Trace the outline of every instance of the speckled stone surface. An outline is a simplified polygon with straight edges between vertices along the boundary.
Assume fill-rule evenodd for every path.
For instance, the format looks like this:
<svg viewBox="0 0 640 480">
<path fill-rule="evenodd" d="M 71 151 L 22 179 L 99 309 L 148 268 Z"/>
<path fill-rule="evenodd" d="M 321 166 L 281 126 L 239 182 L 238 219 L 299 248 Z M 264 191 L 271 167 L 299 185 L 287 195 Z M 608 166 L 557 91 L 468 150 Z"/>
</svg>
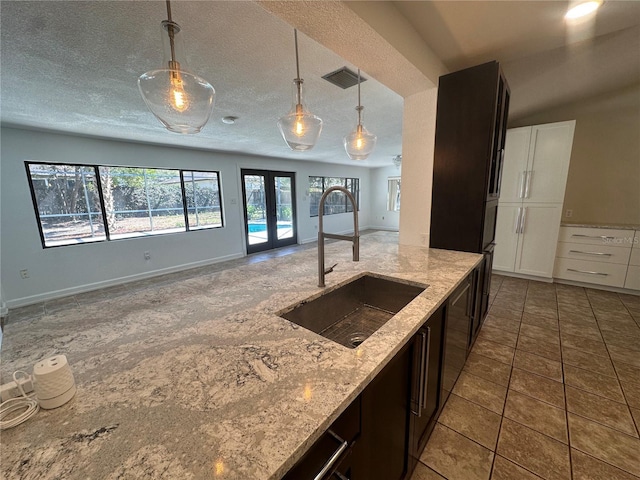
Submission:
<svg viewBox="0 0 640 480">
<path fill-rule="evenodd" d="M 609 229 L 632 230 L 640 230 L 640 224 L 600 224 L 582 223 L 578 223 L 562 222 L 560 226 L 567 227 L 575 227 L 596 228 Z"/>
<path fill-rule="evenodd" d="M 79 387 L 75 399 L 59 409 L 39 412 L 31 421 L 2 433 L 1 477 L 9 479 L 65 478 L 244 479 L 279 479 L 400 349 L 482 258 L 478 255 L 397 245 L 397 234 L 380 232 L 362 237 L 359 263 L 351 262 L 351 245 L 342 242 L 326 245 L 327 264 L 339 263 L 334 272 L 327 276 L 327 291 L 365 272 L 394 277 L 430 286 L 419 296 L 355 350 L 346 348 L 276 316 L 277 312 L 308 297 L 324 292 L 317 285 L 316 250 L 305 251 L 284 257 L 194 277 L 183 276 L 178 280 L 110 299 L 101 298 L 33 319 L 8 324 L 4 332 L 1 373 L 4 382 L 15 369 L 30 369 L 37 360 L 56 354 L 66 354 Z"/>
</svg>

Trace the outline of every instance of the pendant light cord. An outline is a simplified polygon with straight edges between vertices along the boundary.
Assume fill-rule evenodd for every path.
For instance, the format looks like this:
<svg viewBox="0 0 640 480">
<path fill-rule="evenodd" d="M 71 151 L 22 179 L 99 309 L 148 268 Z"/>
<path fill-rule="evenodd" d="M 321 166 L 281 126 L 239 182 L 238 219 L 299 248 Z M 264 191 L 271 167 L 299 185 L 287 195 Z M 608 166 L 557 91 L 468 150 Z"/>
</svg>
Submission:
<svg viewBox="0 0 640 480">
<path fill-rule="evenodd" d="M 174 40 L 175 30 L 174 32 L 175 25 L 172 19 L 170 0 L 166 0 L 167 12 L 168 19 L 167 20 L 166 26 L 169 37 L 170 42 L 171 60 L 172 65 L 176 63 L 175 56 L 175 45 Z"/>
<path fill-rule="evenodd" d="M 296 95 L 297 93 L 296 104 L 301 106 L 301 85 L 303 81 L 300 77 L 299 61 L 298 48 L 298 42 L 297 29 L 294 29 L 295 56 L 296 58 L 296 74 L 297 76 L 295 80 L 296 86 Z"/>
<path fill-rule="evenodd" d="M 360 69 L 358 69 L 358 106 L 356 109 L 358 112 L 358 126 L 362 125 L 361 124 L 361 113 L 363 109 L 361 105 L 361 94 L 360 90 L 361 78 Z"/>
</svg>

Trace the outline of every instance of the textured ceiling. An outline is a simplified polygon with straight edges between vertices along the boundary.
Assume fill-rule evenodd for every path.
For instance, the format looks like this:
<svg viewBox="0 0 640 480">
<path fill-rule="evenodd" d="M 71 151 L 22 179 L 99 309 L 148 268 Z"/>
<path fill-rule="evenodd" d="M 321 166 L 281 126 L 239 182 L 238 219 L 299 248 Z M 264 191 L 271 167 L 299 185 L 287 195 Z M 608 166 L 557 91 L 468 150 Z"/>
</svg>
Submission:
<svg viewBox="0 0 640 480">
<path fill-rule="evenodd" d="M 292 27 L 252 2 L 172 2 L 173 20 L 181 25 L 187 63 L 191 69 L 211 83 L 216 90 L 215 106 L 212 118 L 199 135 L 180 135 L 166 131 L 147 109 L 137 89 L 137 76 L 160 65 L 162 58 L 160 22 L 166 18 L 165 2 L 64 1 L 16 2 L 2 1 L 1 60 L 1 119 L 4 124 L 48 129 L 129 140 L 306 160 L 351 164 L 342 145 L 342 137 L 354 128 L 356 120 L 357 88 L 340 89 L 320 77 L 343 66 L 357 68 L 304 35 L 299 35 L 300 64 L 307 104 L 324 122 L 323 132 L 315 149 L 304 153 L 290 152 L 280 135 L 275 122 L 291 108 L 295 63 Z M 401 150 L 403 99 L 371 77 L 362 86 L 365 126 L 378 136 L 378 145 L 370 159 L 359 164 L 366 166 L 388 165 Z M 228 115 L 240 117 L 235 125 L 223 125 L 221 118 Z"/>
<path fill-rule="evenodd" d="M 200 134 L 191 136 L 168 133 L 147 110 L 135 85 L 138 75 L 161 65 L 161 22 L 166 16 L 164 1 L 1 1 L 1 87 L 0 120 L 5 124 L 161 144 L 307 160 L 351 164 L 342 147 L 342 137 L 355 126 L 356 88 L 343 90 L 321 79 L 322 75 L 344 66 L 358 68 L 332 51 L 354 60 L 359 57 L 369 80 L 362 85 L 366 127 L 378 136 L 378 147 L 364 166 L 390 165 L 392 157 L 401 152 L 403 98 L 374 79 L 388 77 L 390 68 L 398 80 L 392 88 L 405 93 L 430 81 L 405 59 L 410 59 L 403 50 L 416 40 L 429 47 L 450 71 L 495 59 L 502 63 L 512 90 L 510 118 L 514 120 L 566 103 L 610 93 L 640 82 L 640 1 L 607 0 L 593 22 L 569 26 L 562 18 L 569 1 L 458 1 L 348 2 L 352 11 L 339 2 L 265 1 L 261 5 L 246 1 L 173 1 L 173 17 L 182 27 L 187 62 L 192 70 L 212 83 L 217 93 L 213 117 Z M 301 30 L 313 30 L 313 24 L 336 25 L 316 37 L 333 52 L 304 35 L 299 36 L 302 75 L 308 107 L 324 120 L 324 130 L 316 147 L 308 153 L 291 153 L 277 131 L 276 120 L 290 108 L 292 79 L 295 75 L 292 27 L 280 19 L 299 18 Z M 376 29 L 393 28 L 398 42 L 385 43 L 383 36 L 369 33 L 356 14 L 384 4 L 403 21 L 382 15 Z M 219 119 L 230 114 L 240 118 L 235 125 L 224 125 Z"/>
<path fill-rule="evenodd" d="M 565 0 L 543 1 L 402 1 L 393 3 L 451 72 L 492 60 L 501 62 L 512 91 L 510 118 L 515 119 L 566 103 L 597 96 L 640 83 L 640 1 L 620 0 L 606 0 L 595 16 L 585 21 L 567 23 L 563 17 L 570 2 Z"/>
</svg>

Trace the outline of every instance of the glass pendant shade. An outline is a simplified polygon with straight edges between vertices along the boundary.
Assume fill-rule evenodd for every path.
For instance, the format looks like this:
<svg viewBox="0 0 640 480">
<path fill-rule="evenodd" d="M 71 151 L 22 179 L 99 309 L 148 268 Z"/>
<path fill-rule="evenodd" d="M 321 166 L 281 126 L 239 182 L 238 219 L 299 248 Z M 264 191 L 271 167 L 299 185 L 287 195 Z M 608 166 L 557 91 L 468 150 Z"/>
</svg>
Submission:
<svg viewBox="0 0 640 480">
<path fill-rule="evenodd" d="M 164 48 L 164 59 L 161 67 L 142 74 L 138 80 L 138 86 L 143 99 L 150 110 L 167 129 L 173 132 L 185 134 L 194 134 L 200 132 L 209 119 L 213 110 L 215 91 L 212 85 L 202 78 L 190 72 L 184 64 L 177 61 L 181 45 L 178 34 L 180 27 L 170 20 L 162 21 Z"/>
<path fill-rule="evenodd" d="M 304 108 L 302 102 L 301 85 L 302 81 L 294 80 L 294 102 L 292 108 L 289 113 L 281 117 L 278 122 L 278 127 L 283 138 L 291 150 L 298 151 L 304 151 L 312 149 L 315 145 L 320 135 L 323 123 L 321 119 Z"/>
<path fill-rule="evenodd" d="M 377 141 L 377 136 L 368 132 L 362 124 L 362 119 L 364 107 L 361 105 L 360 88 L 361 80 L 360 73 L 360 69 L 358 69 L 358 106 L 355 108 L 358 113 L 358 122 L 354 131 L 344 137 L 343 141 L 346 153 L 351 160 L 366 160 L 374 149 Z"/>
<path fill-rule="evenodd" d="M 344 137 L 344 146 L 347 154 L 351 160 L 363 160 L 367 159 L 374 149 L 377 141 L 377 136 L 369 133 L 363 125 L 358 124 L 355 130 Z"/>
</svg>

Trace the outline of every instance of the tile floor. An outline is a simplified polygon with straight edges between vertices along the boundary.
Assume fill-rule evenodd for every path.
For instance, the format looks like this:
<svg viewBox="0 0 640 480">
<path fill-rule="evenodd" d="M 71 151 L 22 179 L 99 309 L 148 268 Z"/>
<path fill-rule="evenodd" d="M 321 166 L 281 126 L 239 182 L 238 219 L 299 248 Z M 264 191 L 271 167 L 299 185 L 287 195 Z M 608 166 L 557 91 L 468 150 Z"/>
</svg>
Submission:
<svg viewBox="0 0 640 480">
<path fill-rule="evenodd" d="M 412 480 L 627 480 L 640 479 L 640 297 L 570 286 L 494 276 L 491 295 L 491 308 L 473 349 L 422 455 Z"/>
</svg>

